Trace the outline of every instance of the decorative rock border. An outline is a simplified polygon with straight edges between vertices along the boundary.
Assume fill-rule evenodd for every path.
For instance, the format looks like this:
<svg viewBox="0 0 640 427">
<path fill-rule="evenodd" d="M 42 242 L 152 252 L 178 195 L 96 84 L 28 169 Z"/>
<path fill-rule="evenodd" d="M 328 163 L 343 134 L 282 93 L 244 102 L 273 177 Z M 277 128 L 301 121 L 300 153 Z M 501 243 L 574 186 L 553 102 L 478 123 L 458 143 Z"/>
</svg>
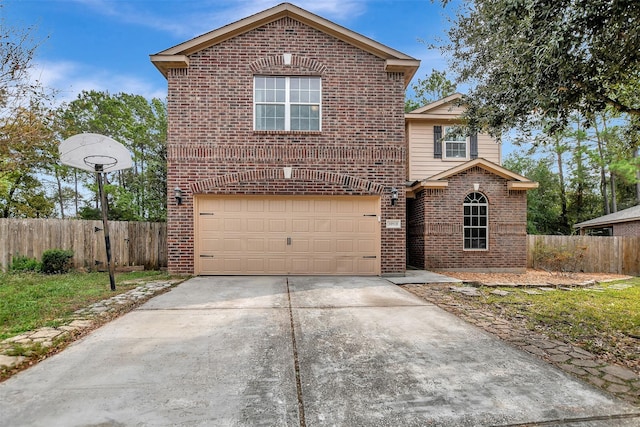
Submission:
<svg viewBox="0 0 640 427">
<path fill-rule="evenodd" d="M 44 327 L 9 338 L 0 342 L 0 371 L 2 380 L 7 378 L 14 371 L 20 370 L 23 365 L 31 365 L 55 351 L 58 346 L 62 347 L 85 333 L 130 310 L 140 305 L 155 295 L 165 292 L 175 285 L 182 282 L 184 278 L 147 282 L 131 290 L 93 304 L 88 307 L 76 311 L 69 322 L 57 327 Z M 17 347 L 21 349 L 20 353 L 28 355 L 15 355 Z"/>
<path fill-rule="evenodd" d="M 476 288 L 469 286 L 444 286 L 436 284 L 423 284 L 421 285 L 404 285 L 403 288 L 429 302 L 494 335 L 516 347 L 528 352 L 597 387 L 632 403 L 640 405 L 640 376 L 629 369 L 606 362 L 593 354 L 569 343 L 553 340 L 543 334 L 529 330 L 516 322 L 507 320 L 491 312 L 470 306 L 460 302 L 451 292 L 471 297 L 480 296 Z M 547 287 L 536 288 L 544 291 L 555 290 Z"/>
</svg>

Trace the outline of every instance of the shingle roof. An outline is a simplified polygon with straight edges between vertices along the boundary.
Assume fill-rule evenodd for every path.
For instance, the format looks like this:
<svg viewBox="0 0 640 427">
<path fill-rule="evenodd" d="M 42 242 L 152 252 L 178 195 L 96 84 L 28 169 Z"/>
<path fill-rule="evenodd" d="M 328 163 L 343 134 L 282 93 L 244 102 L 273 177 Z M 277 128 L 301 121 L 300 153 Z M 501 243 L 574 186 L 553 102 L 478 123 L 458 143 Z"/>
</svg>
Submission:
<svg viewBox="0 0 640 427">
<path fill-rule="evenodd" d="M 636 221 L 640 220 L 640 205 L 639 205 L 626 209 L 610 214 L 595 218 L 590 220 L 575 224 L 573 228 L 582 228 L 608 224 L 625 222 L 632 221 Z"/>
</svg>

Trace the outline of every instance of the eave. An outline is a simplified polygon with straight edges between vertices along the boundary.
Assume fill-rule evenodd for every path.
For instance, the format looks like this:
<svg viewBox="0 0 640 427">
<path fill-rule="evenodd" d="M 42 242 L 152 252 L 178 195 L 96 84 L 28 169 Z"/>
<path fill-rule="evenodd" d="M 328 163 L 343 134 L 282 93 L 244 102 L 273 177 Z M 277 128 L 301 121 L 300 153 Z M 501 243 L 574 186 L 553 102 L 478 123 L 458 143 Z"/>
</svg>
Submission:
<svg viewBox="0 0 640 427">
<path fill-rule="evenodd" d="M 194 53 L 285 17 L 289 17 L 374 55 L 385 60 L 385 70 L 389 72 L 404 72 L 405 88 L 417 71 L 420 61 L 403 53 L 391 48 L 353 31 L 327 20 L 289 3 L 284 3 L 197 37 L 150 56 L 151 61 L 166 78 L 169 69 L 189 67 L 185 58 Z"/>
</svg>

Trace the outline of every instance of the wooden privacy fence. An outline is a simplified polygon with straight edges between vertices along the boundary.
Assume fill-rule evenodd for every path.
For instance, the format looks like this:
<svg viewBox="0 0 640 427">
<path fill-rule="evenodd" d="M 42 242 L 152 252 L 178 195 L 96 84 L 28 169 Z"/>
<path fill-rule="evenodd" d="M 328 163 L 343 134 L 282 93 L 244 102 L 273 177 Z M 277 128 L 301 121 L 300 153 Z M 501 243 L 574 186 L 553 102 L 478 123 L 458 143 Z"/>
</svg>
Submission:
<svg viewBox="0 0 640 427">
<path fill-rule="evenodd" d="M 527 254 L 528 258 L 527 263 L 527 268 L 542 268 L 539 254 L 544 253 L 550 254 L 563 252 L 574 257 L 566 260 L 563 264 L 563 271 L 584 272 L 594 273 L 598 272 L 640 276 L 640 237 L 618 236 L 564 236 L 530 235 L 527 238 L 528 249 Z"/>
<path fill-rule="evenodd" d="M 73 261 L 75 268 L 89 270 L 106 269 L 106 254 L 102 221 L 49 219 L 8 219 L 0 218 L 0 268 L 7 271 L 13 256 L 20 255 L 40 260 L 43 252 L 49 249 L 71 249 L 74 253 Z M 166 223 L 109 221 L 109 228 L 112 256 L 116 268 L 130 266 L 144 266 L 145 269 L 152 270 L 167 267 Z"/>
</svg>

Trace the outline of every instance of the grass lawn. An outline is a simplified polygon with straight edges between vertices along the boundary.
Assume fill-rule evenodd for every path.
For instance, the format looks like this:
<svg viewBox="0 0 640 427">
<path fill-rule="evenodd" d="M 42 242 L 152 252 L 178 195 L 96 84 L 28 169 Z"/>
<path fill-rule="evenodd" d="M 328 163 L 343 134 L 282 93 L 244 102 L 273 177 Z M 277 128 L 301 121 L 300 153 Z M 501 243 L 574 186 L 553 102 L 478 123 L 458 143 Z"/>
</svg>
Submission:
<svg viewBox="0 0 640 427">
<path fill-rule="evenodd" d="M 524 289 L 500 288 L 510 293 L 505 296 L 490 294 L 496 288 L 480 288 L 484 298 L 480 299 L 485 307 L 504 316 L 512 318 L 525 319 L 529 328 L 543 332 L 552 338 L 572 342 L 593 353 L 616 360 L 625 360 L 629 366 L 640 367 L 640 278 L 602 284 L 595 289 L 575 288 L 571 291 L 558 290 L 550 292 L 546 291 L 538 295 L 527 294 Z"/>
<path fill-rule="evenodd" d="M 139 286 L 140 281 L 147 281 L 167 279 L 171 276 L 163 272 L 145 271 L 141 272 L 122 273 L 116 275 L 116 292 L 110 290 L 108 273 L 72 273 L 60 275 L 46 275 L 38 273 L 0 273 L 0 341 L 30 330 L 45 326 L 59 326 L 77 310 L 93 303 L 127 291 Z"/>
</svg>

